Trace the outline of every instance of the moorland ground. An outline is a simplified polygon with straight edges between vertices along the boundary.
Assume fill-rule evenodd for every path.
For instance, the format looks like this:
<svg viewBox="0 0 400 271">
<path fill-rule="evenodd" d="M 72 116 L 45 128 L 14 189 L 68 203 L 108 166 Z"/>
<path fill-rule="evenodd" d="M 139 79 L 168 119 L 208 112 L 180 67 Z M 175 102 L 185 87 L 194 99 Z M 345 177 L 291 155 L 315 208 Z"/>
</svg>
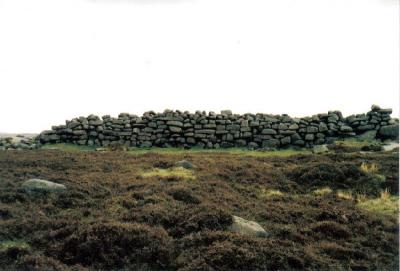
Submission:
<svg viewBox="0 0 400 271">
<path fill-rule="evenodd" d="M 200 151 L 141 151 L 137 152 L 113 151 L 100 152 L 76 150 L 72 147 L 55 150 L 0 151 L 0 269 L 7 270 L 312 270 L 398 270 L 398 151 L 364 153 L 340 151 L 316 155 L 306 151 L 251 152 L 231 151 L 204 152 Z M 22 183 L 31 178 L 39 178 L 63 184 L 68 188 L 64 192 L 35 195 L 29 195 L 21 187 Z M 227 231 L 232 221 L 232 215 L 256 221 L 269 233 L 268 237 L 248 236 Z M 184 159 L 191 162 L 195 169 L 176 168 L 175 163 Z"/>
</svg>

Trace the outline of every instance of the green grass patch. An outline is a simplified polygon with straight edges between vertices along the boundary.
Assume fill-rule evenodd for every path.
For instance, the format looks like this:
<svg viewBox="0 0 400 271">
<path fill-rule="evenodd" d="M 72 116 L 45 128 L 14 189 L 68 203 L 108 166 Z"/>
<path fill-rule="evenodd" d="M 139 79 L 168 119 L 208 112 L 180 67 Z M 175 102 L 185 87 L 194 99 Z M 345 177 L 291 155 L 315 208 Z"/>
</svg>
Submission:
<svg viewBox="0 0 400 271">
<path fill-rule="evenodd" d="M 357 200 L 357 206 L 362 209 L 377 213 L 389 215 L 394 217 L 398 217 L 399 213 L 399 198 L 400 197 L 391 195 L 386 191 L 382 191 L 379 198 L 370 198 L 359 196 Z"/>
<path fill-rule="evenodd" d="M 140 176 L 145 178 L 156 177 L 166 178 L 171 177 L 183 178 L 186 179 L 193 180 L 196 178 L 194 172 L 190 170 L 180 167 L 176 167 L 172 168 L 164 169 L 159 168 L 155 168 L 151 170 L 147 171 L 140 172 Z"/>
<path fill-rule="evenodd" d="M 262 188 L 260 190 L 260 197 L 263 198 L 265 198 L 280 197 L 284 196 L 284 193 L 279 190 L 274 189 L 270 189 Z"/>
<path fill-rule="evenodd" d="M 258 150 L 250 150 L 246 148 L 237 148 L 217 149 L 213 149 L 191 148 L 190 150 L 186 150 L 182 148 L 152 148 L 148 149 L 136 148 L 130 148 L 128 153 L 133 154 L 155 153 L 172 154 L 183 154 L 187 153 L 194 154 L 223 154 L 240 155 L 244 155 L 258 157 L 286 157 L 294 155 L 303 154 L 312 154 L 310 150 L 303 149 L 299 150 L 291 149 L 269 150 L 268 151 Z"/>
<path fill-rule="evenodd" d="M 46 144 L 42 146 L 41 145 L 41 149 L 48 150 L 52 150 L 71 151 L 71 152 L 78 151 L 96 151 L 94 150 L 98 147 L 94 146 L 84 146 L 68 143 L 60 143 L 56 144 Z"/>
<path fill-rule="evenodd" d="M 205 149 L 198 147 L 194 147 L 188 150 L 181 148 L 162 148 L 158 147 L 146 148 L 141 148 L 131 147 L 127 149 L 127 153 L 134 155 L 137 155 L 149 153 L 155 153 L 177 155 L 189 153 L 192 154 L 220 154 L 243 155 L 251 156 L 256 157 L 288 157 L 294 155 L 305 154 L 305 155 L 313 153 L 309 150 L 305 149 L 294 149 L 290 148 L 286 149 L 270 150 L 250 150 L 246 148 L 207 149 Z M 68 143 L 59 143 L 55 144 L 47 144 L 42 146 L 41 149 L 48 150 L 58 150 L 70 152 L 81 151 L 95 151 L 100 146 L 84 146 Z M 108 151 L 112 151 L 107 148 L 102 148 Z"/>
<path fill-rule="evenodd" d="M 30 247 L 25 241 L 21 240 L 3 240 L 5 241 L 0 241 L 0 251 L 3 251 L 12 248 L 18 248 L 27 249 Z"/>
<path fill-rule="evenodd" d="M 312 190 L 312 194 L 318 196 L 322 196 L 330 194 L 333 192 L 331 188 L 327 187 L 322 187 L 324 188 L 317 189 L 313 191 Z"/>
</svg>

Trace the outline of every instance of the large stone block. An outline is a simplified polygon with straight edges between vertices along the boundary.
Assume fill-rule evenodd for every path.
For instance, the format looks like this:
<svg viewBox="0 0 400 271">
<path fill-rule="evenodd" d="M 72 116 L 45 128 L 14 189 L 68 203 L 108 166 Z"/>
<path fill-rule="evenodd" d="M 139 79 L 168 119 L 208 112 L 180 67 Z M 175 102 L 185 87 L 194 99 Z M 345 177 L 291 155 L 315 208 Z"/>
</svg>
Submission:
<svg viewBox="0 0 400 271">
<path fill-rule="evenodd" d="M 278 133 L 274 130 L 272 129 L 263 129 L 261 133 L 265 135 L 274 135 Z"/>
<path fill-rule="evenodd" d="M 167 121 L 167 125 L 169 126 L 182 127 L 185 125 L 180 121 Z"/>
<path fill-rule="evenodd" d="M 399 124 L 394 124 L 396 125 L 391 125 L 383 126 L 379 129 L 378 134 L 379 137 L 386 139 L 398 139 L 399 137 Z"/>
</svg>

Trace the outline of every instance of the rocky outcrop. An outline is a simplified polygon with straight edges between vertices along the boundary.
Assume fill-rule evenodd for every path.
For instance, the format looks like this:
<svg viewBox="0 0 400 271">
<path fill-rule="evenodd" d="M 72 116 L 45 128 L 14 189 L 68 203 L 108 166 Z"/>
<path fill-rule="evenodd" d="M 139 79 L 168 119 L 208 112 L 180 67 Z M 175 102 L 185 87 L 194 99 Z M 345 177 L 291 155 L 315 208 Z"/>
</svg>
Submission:
<svg viewBox="0 0 400 271">
<path fill-rule="evenodd" d="M 35 137 L 30 135 L 29 136 L 23 135 L 9 135 L 2 137 L 0 135 L 0 150 L 25 150 L 36 149 L 37 147 L 36 140 L 35 142 Z"/>
<path fill-rule="evenodd" d="M 340 111 L 331 111 L 309 117 L 293 118 L 287 115 L 253 114 L 234 114 L 229 110 L 225 110 L 218 114 L 211 112 L 207 113 L 198 111 L 194 113 L 167 110 L 162 113 L 146 112 L 142 117 L 122 112 L 117 119 L 107 115 L 101 118 L 94 115 L 67 120 L 65 125 L 53 126 L 51 130 L 42 132 L 38 138 L 40 144 L 53 143 L 72 143 L 82 145 L 95 145 L 99 146 L 122 145 L 133 147 L 150 147 L 155 146 L 162 147 L 181 146 L 189 148 L 193 146 L 205 148 L 248 147 L 252 149 L 263 148 L 277 148 L 291 146 L 308 147 L 329 143 L 338 138 L 352 137 L 363 134 L 368 131 L 380 131 L 377 135 L 385 135 L 386 128 L 396 123 L 390 116 L 392 109 L 383 109 L 374 105 L 368 113 L 344 117 Z"/>
</svg>

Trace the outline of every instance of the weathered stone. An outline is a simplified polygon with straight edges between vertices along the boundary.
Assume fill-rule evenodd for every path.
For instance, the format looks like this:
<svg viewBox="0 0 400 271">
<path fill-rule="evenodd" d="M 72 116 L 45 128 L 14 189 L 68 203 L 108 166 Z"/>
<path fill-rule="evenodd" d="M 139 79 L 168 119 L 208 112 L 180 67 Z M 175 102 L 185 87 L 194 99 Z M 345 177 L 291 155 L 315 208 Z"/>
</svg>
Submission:
<svg viewBox="0 0 400 271">
<path fill-rule="evenodd" d="M 205 129 L 201 130 L 195 130 L 195 133 L 204 134 L 215 134 L 216 132 L 216 130 L 208 129 Z"/>
<path fill-rule="evenodd" d="M 73 129 L 77 127 L 81 126 L 81 123 L 75 120 L 74 120 L 70 122 L 67 122 L 67 128 Z"/>
<path fill-rule="evenodd" d="M 320 132 L 324 132 L 328 130 L 328 128 L 326 124 L 322 122 L 323 123 L 320 123 L 318 127 L 319 131 Z"/>
<path fill-rule="evenodd" d="M 274 135 L 278 133 L 274 130 L 272 129 L 263 129 L 261 133 L 265 135 Z"/>
<path fill-rule="evenodd" d="M 171 132 L 176 133 L 181 133 L 182 131 L 183 130 L 179 127 L 174 126 L 170 126 L 169 129 Z"/>
<path fill-rule="evenodd" d="M 226 134 L 226 140 L 228 141 L 232 141 L 234 138 L 235 137 L 231 134 Z"/>
<path fill-rule="evenodd" d="M 148 141 L 144 141 L 140 146 L 142 148 L 148 148 L 152 147 L 152 142 Z"/>
<path fill-rule="evenodd" d="M 196 138 L 203 139 L 207 138 L 207 135 L 205 134 L 195 133 L 194 137 Z"/>
<path fill-rule="evenodd" d="M 316 127 L 314 126 L 308 126 L 306 131 L 308 132 L 306 133 L 316 133 L 320 130 Z"/>
<path fill-rule="evenodd" d="M 262 141 L 262 147 L 265 148 L 274 148 L 279 147 L 280 143 L 281 142 L 277 139 L 268 139 L 270 140 L 266 140 Z"/>
<path fill-rule="evenodd" d="M 271 117 L 264 117 L 264 121 L 266 122 L 273 123 L 279 122 L 279 119 Z"/>
<path fill-rule="evenodd" d="M 289 125 L 285 123 L 281 123 L 278 125 L 278 129 L 280 130 L 284 130 L 288 129 Z"/>
<path fill-rule="evenodd" d="M 237 147 L 245 147 L 247 144 L 246 140 L 240 139 L 235 141 Z"/>
<path fill-rule="evenodd" d="M 203 128 L 206 129 L 215 129 L 216 128 L 216 124 L 214 123 L 211 123 L 203 125 Z"/>
<path fill-rule="evenodd" d="M 301 137 L 298 133 L 294 133 L 296 134 L 291 135 L 291 138 L 292 142 L 303 139 Z"/>
<path fill-rule="evenodd" d="M 313 141 L 314 139 L 314 134 L 306 134 L 305 139 L 307 141 Z"/>
<path fill-rule="evenodd" d="M 221 115 L 232 115 L 232 111 L 230 110 L 221 110 Z"/>
<path fill-rule="evenodd" d="M 248 144 L 248 148 L 251 149 L 256 149 L 260 146 L 255 142 L 249 142 Z"/>
<path fill-rule="evenodd" d="M 24 189 L 26 193 L 31 194 L 36 194 L 54 192 L 61 192 L 65 190 L 66 190 L 66 186 L 62 184 L 55 183 L 50 181 L 39 179 L 29 179 L 22 184 L 22 188 Z"/>
<path fill-rule="evenodd" d="M 328 145 L 316 145 L 314 146 L 313 147 L 312 152 L 316 154 L 324 153 L 329 152 L 329 150 L 327 146 Z"/>
<path fill-rule="evenodd" d="M 261 124 L 260 123 L 259 121 L 253 121 L 251 122 L 250 123 L 250 127 L 257 127 Z"/>
<path fill-rule="evenodd" d="M 250 132 L 251 130 L 251 128 L 247 126 L 246 128 L 246 126 L 242 126 L 240 129 L 241 132 Z"/>
<path fill-rule="evenodd" d="M 305 141 L 303 140 L 297 140 L 293 142 L 294 145 L 299 146 L 304 146 L 305 145 Z"/>
<path fill-rule="evenodd" d="M 258 223 L 253 221 L 247 220 L 237 216 L 233 216 L 232 218 L 233 222 L 231 226 L 228 229 L 229 231 L 238 233 L 244 235 L 252 236 L 257 237 L 268 237 L 269 235 Z"/>
<path fill-rule="evenodd" d="M 172 126 L 179 127 L 183 127 L 184 125 L 182 122 L 178 121 L 167 121 L 167 125 Z"/>
<path fill-rule="evenodd" d="M 343 132 L 351 132 L 354 130 L 349 126 L 343 125 L 341 126 L 340 127 L 340 131 Z"/>
<path fill-rule="evenodd" d="M 374 103 L 371 107 L 371 111 L 375 111 L 374 112 L 381 110 L 380 106 L 379 106 L 375 104 Z"/>
<path fill-rule="evenodd" d="M 182 160 L 177 162 L 176 161 L 175 166 L 180 167 L 187 169 L 194 169 L 195 167 L 192 163 L 186 160 Z"/>
<path fill-rule="evenodd" d="M 95 119 L 97 120 L 91 120 L 89 121 L 89 125 L 95 126 L 99 126 L 103 124 L 103 121 L 99 119 Z"/>
<path fill-rule="evenodd" d="M 281 130 L 280 129 L 279 134 L 284 135 L 292 135 L 296 133 L 296 131 L 294 130 Z"/>
<path fill-rule="evenodd" d="M 73 129 L 72 134 L 77 136 L 86 135 L 86 131 L 82 130 L 74 130 Z"/>
<path fill-rule="evenodd" d="M 236 124 L 231 124 L 233 125 L 228 125 L 226 126 L 226 130 L 231 131 L 239 131 L 240 129 L 240 125 Z"/>
<path fill-rule="evenodd" d="M 384 114 L 388 114 L 388 115 L 392 114 L 392 109 L 388 108 L 389 109 L 382 109 L 378 110 L 379 113 Z"/>
<path fill-rule="evenodd" d="M 395 139 L 399 138 L 399 124 L 395 124 L 395 125 L 382 126 L 379 130 L 378 132 L 378 136 L 385 139 Z"/>
<path fill-rule="evenodd" d="M 364 131 L 373 130 L 375 127 L 375 125 L 371 124 L 367 125 L 365 125 L 357 127 L 356 130 L 359 131 Z"/>
<path fill-rule="evenodd" d="M 216 134 L 219 135 L 230 133 L 228 131 L 224 130 L 216 130 Z"/>
<path fill-rule="evenodd" d="M 287 136 L 283 138 L 279 141 L 281 141 L 281 145 L 289 145 L 291 142 L 291 137 L 289 136 Z"/>
</svg>

